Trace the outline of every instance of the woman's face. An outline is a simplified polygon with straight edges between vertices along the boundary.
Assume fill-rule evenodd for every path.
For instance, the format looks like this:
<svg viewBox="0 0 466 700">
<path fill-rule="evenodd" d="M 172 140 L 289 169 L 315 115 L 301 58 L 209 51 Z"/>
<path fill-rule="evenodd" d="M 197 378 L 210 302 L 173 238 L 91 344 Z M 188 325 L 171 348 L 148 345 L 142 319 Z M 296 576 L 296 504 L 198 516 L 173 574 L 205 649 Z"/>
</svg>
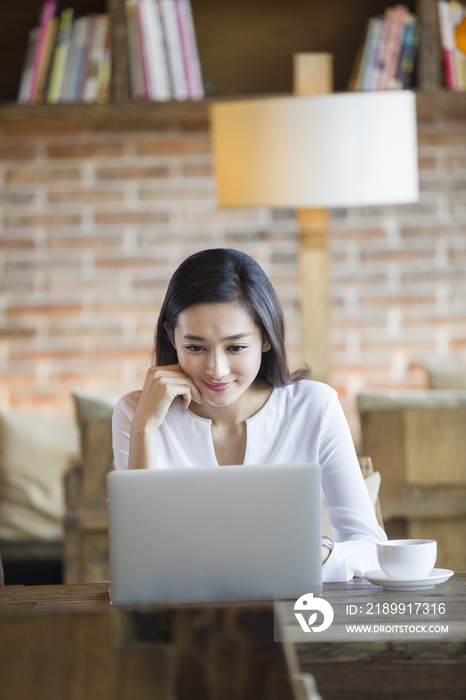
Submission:
<svg viewBox="0 0 466 700">
<path fill-rule="evenodd" d="M 269 339 L 264 341 L 261 331 L 248 313 L 237 302 L 200 304 L 190 307 L 180 314 L 172 339 L 177 352 L 179 364 L 183 370 L 192 380 L 207 403 L 217 407 L 228 406 L 241 396 L 256 379 L 262 361 L 262 353 L 268 351 L 271 347 Z"/>
</svg>

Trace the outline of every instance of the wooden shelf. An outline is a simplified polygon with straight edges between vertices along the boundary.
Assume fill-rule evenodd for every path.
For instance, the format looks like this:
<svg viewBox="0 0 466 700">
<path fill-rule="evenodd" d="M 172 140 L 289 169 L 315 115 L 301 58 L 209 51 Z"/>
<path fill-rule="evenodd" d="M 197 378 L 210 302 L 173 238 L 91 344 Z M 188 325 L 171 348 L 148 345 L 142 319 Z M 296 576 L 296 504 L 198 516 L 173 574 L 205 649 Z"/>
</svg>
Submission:
<svg viewBox="0 0 466 700">
<path fill-rule="evenodd" d="M 0 128 L 4 133 L 29 128 L 43 129 L 64 128 L 70 130 L 88 127 L 100 130 L 111 130 L 140 128 L 159 129 L 177 128 L 195 130 L 208 128 L 208 117 L 209 105 L 216 101 L 247 98 L 260 98 L 262 95 L 233 95 L 229 94 L 211 97 L 198 101 L 175 102 L 171 101 L 166 103 L 125 101 L 96 104 L 21 105 L 14 103 L 0 104 Z M 432 118 L 457 118 L 466 114 L 466 93 L 456 93 L 444 90 L 429 92 L 417 92 L 417 111 L 419 119 Z"/>
</svg>

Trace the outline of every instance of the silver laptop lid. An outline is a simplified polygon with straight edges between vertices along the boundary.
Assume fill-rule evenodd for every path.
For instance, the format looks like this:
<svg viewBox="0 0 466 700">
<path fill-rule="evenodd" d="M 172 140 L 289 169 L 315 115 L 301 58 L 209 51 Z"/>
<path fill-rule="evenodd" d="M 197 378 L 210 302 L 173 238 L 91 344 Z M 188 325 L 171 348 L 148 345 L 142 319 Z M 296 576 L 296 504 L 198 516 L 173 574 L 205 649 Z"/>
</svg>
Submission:
<svg viewBox="0 0 466 700">
<path fill-rule="evenodd" d="M 321 474 L 319 464 L 289 464 L 160 470 L 136 470 L 112 472 L 107 476 L 111 599 L 116 605 L 146 603 L 263 599 L 295 599 L 305 593 L 321 594 Z"/>
</svg>

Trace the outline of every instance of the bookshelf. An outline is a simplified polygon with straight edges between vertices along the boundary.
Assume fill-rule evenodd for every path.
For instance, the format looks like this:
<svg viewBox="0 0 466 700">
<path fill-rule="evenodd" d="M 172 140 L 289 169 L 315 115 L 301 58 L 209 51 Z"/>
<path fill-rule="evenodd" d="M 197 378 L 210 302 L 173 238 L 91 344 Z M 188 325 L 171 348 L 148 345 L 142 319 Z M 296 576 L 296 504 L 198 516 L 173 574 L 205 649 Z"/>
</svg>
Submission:
<svg viewBox="0 0 466 700">
<path fill-rule="evenodd" d="M 111 17 L 113 60 L 111 101 L 106 104 L 19 105 L 15 103 L 28 31 L 34 25 L 42 0 L 23 0 L 16 9 L 12 3 L 0 11 L 0 48 L 10 57 L 11 71 L 0 80 L 0 124 L 3 129 L 24 124 L 53 126 L 59 124 L 94 126 L 107 129 L 148 127 L 161 128 L 175 125 L 197 128 L 207 125 L 208 106 L 212 100 L 233 97 L 292 92 L 292 53 L 299 51 L 329 51 L 335 55 L 335 90 L 345 90 L 357 48 L 362 39 L 367 18 L 382 12 L 389 3 L 385 0 L 360 0 L 350 3 L 345 0 L 331 0 L 327 3 L 305 0 L 226 0 L 192 0 L 200 56 L 204 74 L 215 88 L 212 95 L 201 101 L 155 103 L 130 101 L 129 78 L 124 0 L 74 0 L 68 4 L 76 8 L 77 15 L 108 10 Z M 436 112 L 454 115 L 466 110 L 466 93 L 450 93 L 442 85 L 443 80 L 436 0 L 410 0 L 404 4 L 420 18 L 422 35 L 418 61 L 418 108 L 421 114 Z"/>
</svg>

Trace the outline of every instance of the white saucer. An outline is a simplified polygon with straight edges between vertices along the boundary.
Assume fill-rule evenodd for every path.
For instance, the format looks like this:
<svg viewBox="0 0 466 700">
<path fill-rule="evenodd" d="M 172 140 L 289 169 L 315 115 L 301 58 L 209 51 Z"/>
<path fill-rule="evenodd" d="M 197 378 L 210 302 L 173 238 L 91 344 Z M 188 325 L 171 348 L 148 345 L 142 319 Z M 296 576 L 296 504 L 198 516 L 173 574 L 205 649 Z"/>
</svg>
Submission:
<svg viewBox="0 0 466 700">
<path fill-rule="evenodd" d="M 375 570 L 366 572 L 363 577 L 371 583 L 382 587 L 387 590 L 391 590 L 408 591 L 429 589 L 448 580 L 454 573 L 451 569 L 439 569 L 435 568 L 425 579 L 410 580 L 410 579 L 405 580 L 391 579 L 386 576 L 382 570 Z"/>
</svg>

